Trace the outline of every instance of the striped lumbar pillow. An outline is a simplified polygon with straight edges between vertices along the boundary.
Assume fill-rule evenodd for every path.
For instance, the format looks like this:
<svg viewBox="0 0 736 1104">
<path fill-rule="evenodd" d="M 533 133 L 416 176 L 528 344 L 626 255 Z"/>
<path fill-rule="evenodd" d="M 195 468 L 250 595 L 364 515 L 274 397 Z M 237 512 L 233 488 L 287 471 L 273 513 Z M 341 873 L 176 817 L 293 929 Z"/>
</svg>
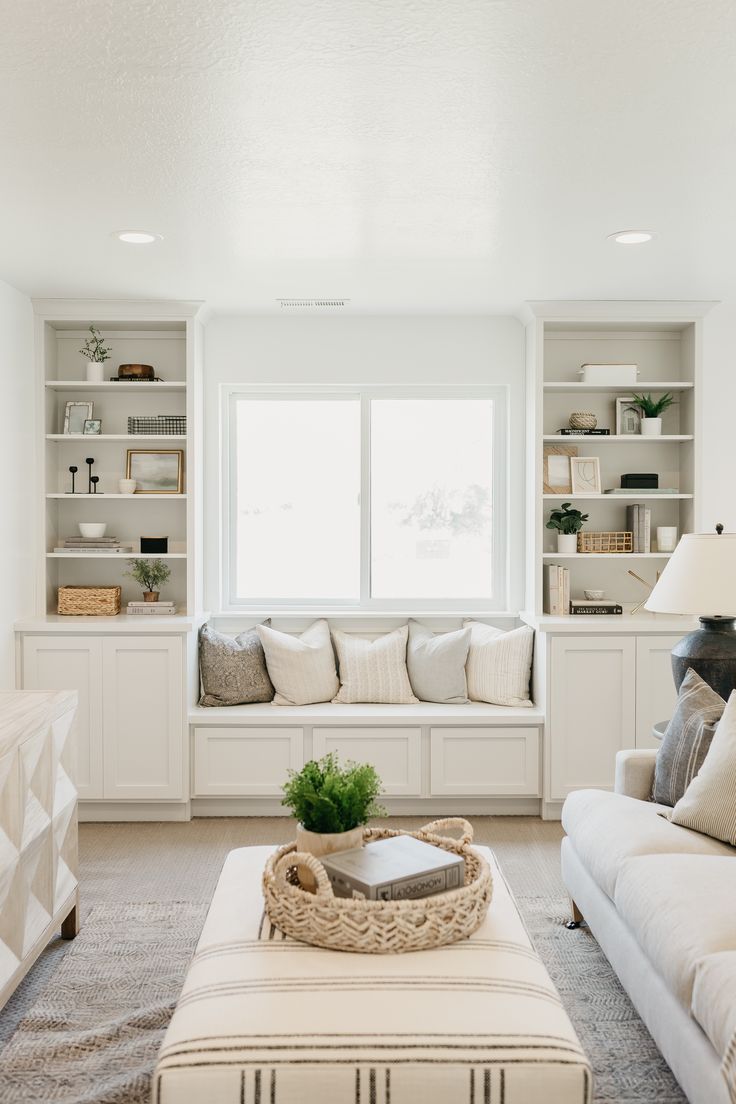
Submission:
<svg viewBox="0 0 736 1104">
<path fill-rule="evenodd" d="M 691 782 L 682 798 L 676 804 L 670 816 L 672 822 L 692 829 L 732 845 L 736 845 L 736 691 L 732 691 L 721 720 L 717 728 L 700 772 Z"/>
<path fill-rule="evenodd" d="M 386 703 L 407 704 L 418 703 L 413 693 L 407 671 L 406 661 L 408 626 L 404 626 L 372 640 L 350 635 L 337 630 L 332 633 L 339 663 L 340 689 L 333 701 L 337 703 Z"/>
<path fill-rule="evenodd" d="M 534 636 L 533 630 L 526 626 L 506 632 L 477 621 L 466 620 L 463 626 L 471 628 L 471 640 L 466 669 L 469 699 L 507 706 L 528 707 L 532 705 L 530 698 L 530 681 Z"/>
<path fill-rule="evenodd" d="M 710 747 L 712 739 L 726 706 L 725 701 L 691 668 L 687 673 L 680 687 L 676 710 L 666 730 L 656 759 L 653 798 L 656 803 L 674 806 L 684 794 L 694 777 L 698 774 Z"/>
</svg>

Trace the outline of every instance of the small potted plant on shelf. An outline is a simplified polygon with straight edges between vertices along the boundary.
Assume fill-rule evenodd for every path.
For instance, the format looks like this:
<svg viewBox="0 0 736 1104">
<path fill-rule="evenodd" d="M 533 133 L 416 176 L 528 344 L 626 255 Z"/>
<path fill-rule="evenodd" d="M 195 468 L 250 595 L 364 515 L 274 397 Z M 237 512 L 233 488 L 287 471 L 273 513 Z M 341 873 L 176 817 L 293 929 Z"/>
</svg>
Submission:
<svg viewBox="0 0 736 1104">
<path fill-rule="evenodd" d="M 161 559 L 134 559 L 129 561 L 130 567 L 124 574 L 139 583 L 144 589 L 143 599 L 147 602 L 157 602 L 160 596 L 158 588 L 170 578 L 171 570 Z"/>
<path fill-rule="evenodd" d="M 330 753 L 319 760 L 311 760 L 298 772 L 290 771 L 288 780 L 283 787 L 284 797 L 281 804 L 289 808 L 298 821 L 296 838 L 297 850 L 307 852 L 317 857 L 363 846 L 363 829 L 371 817 L 386 816 L 386 810 L 376 802 L 383 788 L 379 775 L 371 764 L 347 762 L 342 766 L 334 753 Z M 308 870 L 300 871 L 300 880 L 305 888 L 314 888 L 314 882 Z"/>
<path fill-rule="evenodd" d="M 641 435 L 658 436 L 662 434 L 662 413 L 676 402 L 671 393 L 665 393 L 658 399 L 654 399 L 651 393 L 644 395 L 633 395 L 632 404 L 638 407 L 642 411 L 641 426 Z"/>
<path fill-rule="evenodd" d="M 583 514 L 578 510 L 571 507 L 571 503 L 562 503 L 560 509 L 551 510 L 550 519 L 546 524 L 546 528 L 557 531 L 557 550 L 559 554 L 571 554 L 577 552 L 577 533 L 582 529 L 583 525 L 589 518 L 589 514 Z"/>
<path fill-rule="evenodd" d="M 91 324 L 89 328 L 90 337 L 85 339 L 84 344 L 80 352 L 87 360 L 87 382 L 102 382 L 104 375 L 104 362 L 110 358 L 110 348 L 104 346 L 104 339 L 99 331 Z"/>
</svg>

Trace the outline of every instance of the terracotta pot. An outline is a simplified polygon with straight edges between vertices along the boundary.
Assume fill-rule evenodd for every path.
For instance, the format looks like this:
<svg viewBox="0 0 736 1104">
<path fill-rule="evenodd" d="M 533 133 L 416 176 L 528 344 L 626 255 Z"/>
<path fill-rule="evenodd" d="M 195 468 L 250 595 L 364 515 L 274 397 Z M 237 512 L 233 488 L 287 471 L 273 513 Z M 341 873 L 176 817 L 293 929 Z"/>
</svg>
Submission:
<svg viewBox="0 0 736 1104">
<path fill-rule="evenodd" d="M 144 601 L 149 603 L 153 603 L 158 602 L 160 596 L 160 592 L 149 591 L 145 591 L 143 595 Z"/>
<path fill-rule="evenodd" d="M 322 856 L 356 848 L 363 845 L 363 826 L 359 826 L 353 829 L 340 833 L 317 833 L 306 830 L 302 825 L 298 823 L 296 835 L 297 850 L 306 852 L 318 858 Z M 316 887 L 316 881 L 309 870 L 301 869 L 299 873 L 299 879 L 302 886 L 312 892 Z"/>
</svg>

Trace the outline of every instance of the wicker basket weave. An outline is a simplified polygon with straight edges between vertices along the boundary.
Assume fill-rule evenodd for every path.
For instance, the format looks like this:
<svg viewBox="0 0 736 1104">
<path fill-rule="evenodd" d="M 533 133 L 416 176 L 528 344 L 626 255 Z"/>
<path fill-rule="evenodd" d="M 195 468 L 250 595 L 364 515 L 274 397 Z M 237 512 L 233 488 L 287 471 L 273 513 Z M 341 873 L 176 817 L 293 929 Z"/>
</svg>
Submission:
<svg viewBox="0 0 736 1104">
<path fill-rule="evenodd" d="M 60 586 L 58 590 L 58 603 L 57 607 L 59 615 L 86 615 L 113 616 L 119 614 L 121 609 L 121 586 Z"/>
<path fill-rule="evenodd" d="M 274 926 L 294 939 L 324 948 L 352 952 L 382 954 L 421 950 L 455 942 L 468 937 L 481 925 L 490 904 L 493 886 L 490 869 L 483 857 L 470 846 L 473 836 L 472 826 L 463 818 L 448 818 L 430 823 L 414 833 L 404 833 L 391 829 L 371 828 L 365 829 L 364 840 L 368 842 L 406 834 L 463 856 L 465 863 L 465 883 L 463 887 L 440 894 L 411 901 L 386 902 L 335 897 L 328 877 L 321 863 L 313 855 L 296 851 L 296 843 L 286 844 L 269 857 L 263 874 L 263 890 L 267 915 Z M 301 888 L 294 874 L 300 866 L 309 868 L 318 883 L 313 895 Z M 437 834 L 448 828 L 461 828 L 463 833 L 459 840 Z"/>
<path fill-rule="evenodd" d="M 578 553 L 600 554 L 605 553 L 631 553 L 633 549 L 633 532 L 618 531 L 610 532 L 584 532 L 580 531 L 577 538 L 577 549 Z"/>
</svg>

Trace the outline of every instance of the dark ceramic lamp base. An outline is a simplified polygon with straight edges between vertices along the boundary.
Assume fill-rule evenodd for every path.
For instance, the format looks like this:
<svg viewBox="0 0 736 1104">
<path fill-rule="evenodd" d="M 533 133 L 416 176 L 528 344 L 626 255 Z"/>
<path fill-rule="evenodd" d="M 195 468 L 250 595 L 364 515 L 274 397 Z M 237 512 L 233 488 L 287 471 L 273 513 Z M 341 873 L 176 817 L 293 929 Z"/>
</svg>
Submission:
<svg viewBox="0 0 736 1104">
<path fill-rule="evenodd" d="M 700 617 L 701 628 L 686 635 L 672 650 L 672 664 L 675 683 L 678 691 L 688 669 L 692 668 L 719 694 L 727 701 L 732 690 L 736 689 L 736 619 L 728 617 Z"/>
</svg>

